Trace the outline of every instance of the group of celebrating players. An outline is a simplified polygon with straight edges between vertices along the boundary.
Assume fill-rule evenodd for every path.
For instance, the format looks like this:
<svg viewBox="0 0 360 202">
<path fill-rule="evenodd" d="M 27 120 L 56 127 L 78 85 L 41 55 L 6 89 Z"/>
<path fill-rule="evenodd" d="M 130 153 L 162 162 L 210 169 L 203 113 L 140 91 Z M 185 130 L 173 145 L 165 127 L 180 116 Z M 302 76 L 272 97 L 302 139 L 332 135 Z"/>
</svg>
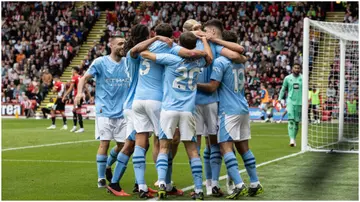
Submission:
<svg viewBox="0 0 360 202">
<path fill-rule="evenodd" d="M 195 188 L 191 198 L 202 201 L 204 197 L 202 186 L 203 168 L 200 153 L 201 137 L 205 135 L 206 145 L 203 154 L 206 183 L 206 194 L 220 197 L 224 195 L 219 185 L 219 179 L 222 157 L 226 165 L 228 175 L 226 184 L 228 193 L 227 199 L 236 199 L 240 196 L 254 196 L 263 192 L 263 188 L 259 181 L 256 170 L 256 160 L 248 145 L 250 137 L 250 121 L 248 104 L 244 96 L 245 68 L 243 64 L 247 59 L 242 54 L 244 50 L 237 42 L 237 34 L 224 30 L 222 21 L 214 19 L 205 23 L 204 27 L 195 20 L 185 21 L 178 45 L 172 42 L 173 29 L 169 24 L 163 23 L 158 25 L 152 34 L 145 25 L 139 24 L 131 28 L 131 35 L 128 40 L 115 36 L 110 37 L 111 55 L 96 58 L 82 78 L 73 79 L 72 89 L 76 90 L 74 105 L 79 105 L 82 101 L 84 85 L 90 78 L 96 78 L 96 94 L 95 103 L 96 109 L 95 134 L 100 143 L 96 156 L 98 176 L 98 187 L 106 187 L 108 191 L 117 196 L 129 196 L 121 187 L 119 183 L 126 169 L 131 154 L 135 173 L 134 192 L 138 192 L 140 198 L 152 198 L 155 192 L 161 200 L 169 195 L 184 195 L 182 191 L 173 186 L 171 179 L 172 171 L 172 162 L 176 155 L 179 142 L 183 142 L 188 156 Z M 154 190 L 147 186 L 145 179 L 146 155 L 149 148 L 149 139 L 154 132 L 152 155 L 157 171 L 158 181 L 155 183 L 159 190 Z M 246 187 L 240 175 L 235 148 L 241 156 L 250 179 L 250 185 Z M 56 84 L 58 93 L 64 98 L 71 92 L 70 88 L 64 95 L 64 86 Z M 117 143 L 107 156 L 111 139 Z M 83 129 L 81 114 L 74 111 L 74 117 L 79 117 L 80 125 Z M 111 167 L 116 161 L 116 165 L 112 173 Z M 67 120 L 63 114 L 65 126 Z M 74 68 L 75 77 L 78 69 Z M 109 185 L 105 184 L 108 179 Z"/>
</svg>

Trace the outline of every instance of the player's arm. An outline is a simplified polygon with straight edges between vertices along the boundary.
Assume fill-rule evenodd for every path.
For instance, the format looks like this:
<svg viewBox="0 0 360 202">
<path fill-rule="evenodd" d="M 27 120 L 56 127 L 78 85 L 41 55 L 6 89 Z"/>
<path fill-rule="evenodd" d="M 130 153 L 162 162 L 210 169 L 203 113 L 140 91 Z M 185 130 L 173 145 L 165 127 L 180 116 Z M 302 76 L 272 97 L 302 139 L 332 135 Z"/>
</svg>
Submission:
<svg viewBox="0 0 360 202">
<path fill-rule="evenodd" d="M 208 42 L 206 38 L 207 37 L 201 37 L 201 39 L 204 45 L 204 50 L 207 55 L 205 56 L 206 62 L 206 66 L 208 66 L 212 63 L 213 59 L 212 51 Z"/>
<path fill-rule="evenodd" d="M 73 90 L 74 86 L 74 83 L 73 80 L 69 88 L 64 94 L 62 100 L 63 103 L 65 100 L 65 99 L 69 93 Z"/>
<path fill-rule="evenodd" d="M 218 81 L 212 80 L 208 83 L 198 83 L 197 86 L 198 90 L 209 93 L 212 93 L 216 91 L 220 85 L 220 82 Z"/>
<path fill-rule="evenodd" d="M 140 43 L 135 46 L 130 50 L 130 54 L 132 58 L 137 58 L 137 55 L 141 52 L 147 50 L 148 47 L 154 42 L 158 40 L 162 41 L 166 43 L 171 47 L 173 42 L 170 38 L 161 36 L 155 36 L 155 37 L 148 39 Z"/>
<path fill-rule="evenodd" d="M 225 47 L 221 50 L 220 55 L 221 53 L 221 55 L 226 57 L 230 59 L 232 61 L 238 64 L 244 63 L 248 60 L 247 59 L 244 55 L 242 55 L 239 53 L 231 50 Z"/>
<path fill-rule="evenodd" d="M 280 92 L 278 100 L 279 98 L 279 100 L 283 99 L 283 97 L 285 93 L 285 92 L 288 88 L 288 83 L 287 78 L 285 78 L 281 89 Z"/>
<path fill-rule="evenodd" d="M 199 50 L 190 50 L 186 48 L 182 47 L 181 48 L 178 53 L 179 56 L 185 58 L 198 58 L 205 57 L 207 55 L 206 52 Z"/>
<path fill-rule="evenodd" d="M 244 47 L 236 43 L 223 40 L 215 37 L 212 37 L 208 39 L 210 40 L 210 41 L 214 43 L 218 44 L 225 47 L 226 48 L 227 48 L 232 51 L 234 51 L 240 54 L 242 54 L 244 50 Z"/>
<path fill-rule="evenodd" d="M 146 59 L 156 62 L 156 54 L 151 52 L 147 50 L 145 51 L 143 51 L 140 53 L 141 57 L 144 57 L 142 58 Z"/>
<path fill-rule="evenodd" d="M 223 72 L 224 72 L 222 67 L 224 66 L 220 61 L 219 59 L 216 59 L 213 65 L 213 71 L 212 71 L 210 79 L 211 79 L 209 83 L 198 83 L 197 86 L 198 90 L 209 93 L 212 93 L 216 91 L 220 85 L 221 82 L 223 78 Z"/>
<path fill-rule="evenodd" d="M 78 90 L 77 94 L 75 98 L 75 99 L 74 103 L 75 102 L 78 104 L 80 104 L 80 101 L 82 97 L 84 86 L 87 81 L 94 76 L 90 73 L 86 72 L 84 76 L 79 79 L 78 87 L 77 91 Z"/>
</svg>

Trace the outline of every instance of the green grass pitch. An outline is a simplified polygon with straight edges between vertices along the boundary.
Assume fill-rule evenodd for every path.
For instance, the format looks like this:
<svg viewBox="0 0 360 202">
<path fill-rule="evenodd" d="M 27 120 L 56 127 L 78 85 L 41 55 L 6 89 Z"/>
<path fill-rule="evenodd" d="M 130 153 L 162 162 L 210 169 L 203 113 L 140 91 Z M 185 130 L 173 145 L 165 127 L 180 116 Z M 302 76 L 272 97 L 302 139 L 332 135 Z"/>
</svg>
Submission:
<svg viewBox="0 0 360 202">
<path fill-rule="evenodd" d="M 57 129 L 52 131 L 45 130 L 50 124 L 50 120 L 26 120 L 2 119 L 2 200 L 139 200 L 136 194 L 126 198 L 120 198 L 109 194 L 103 189 L 97 189 L 97 175 L 95 158 L 98 144 L 94 139 L 94 121 L 85 120 L 85 133 L 77 134 L 59 130 L 62 123 L 61 119 L 57 119 Z M 358 154 L 333 154 L 309 152 L 261 166 L 257 170 L 261 182 L 265 190 L 263 194 L 252 198 L 244 196 L 244 200 L 358 200 Z M 282 157 L 299 152 L 301 147 L 300 142 L 301 138 L 298 134 L 296 148 L 288 147 L 287 124 L 251 123 L 252 138 L 250 142 L 250 146 L 255 156 L 258 165 Z M 182 143 L 173 165 L 173 181 L 178 188 L 184 188 L 193 184 L 190 168 Z M 131 193 L 134 182 L 133 166 L 130 159 L 129 164 L 121 183 L 126 192 Z M 150 154 L 151 149 L 147 156 L 146 180 L 149 186 L 154 188 L 153 184 L 157 177 L 156 171 Z M 190 200 L 189 191 L 182 197 L 169 197 L 169 200 Z M 241 157 L 237 155 L 240 170 L 245 169 Z M 248 185 L 249 179 L 245 171 L 240 175 Z M 225 175 L 226 169 L 223 164 L 220 175 Z M 219 200 L 218 198 L 206 197 L 205 200 Z M 225 180 L 220 182 L 225 192 Z M 68 123 L 69 129 L 73 126 L 70 119 Z M 64 142 L 69 144 L 55 144 Z"/>
</svg>

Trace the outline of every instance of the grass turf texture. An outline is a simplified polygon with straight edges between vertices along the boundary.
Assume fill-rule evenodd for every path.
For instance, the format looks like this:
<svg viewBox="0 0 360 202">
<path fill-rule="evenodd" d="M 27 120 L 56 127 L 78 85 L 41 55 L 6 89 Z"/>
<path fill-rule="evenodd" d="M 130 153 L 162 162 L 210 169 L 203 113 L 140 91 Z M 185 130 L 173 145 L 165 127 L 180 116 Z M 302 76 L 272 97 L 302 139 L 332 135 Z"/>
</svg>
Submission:
<svg viewBox="0 0 360 202">
<path fill-rule="evenodd" d="M 97 141 L 32 148 L 17 150 L 2 151 L 2 200 L 139 200 L 135 193 L 130 197 L 116 197 L 107 193 L 104 189 L 97 189 L 97 175 L 95 158 L 98 145 Z M 358 154 L 351 154 L 304 153 L 300 155 L 272 163 L 258 168 L 259 178 L 265 189 L 265 193 L 254 198 L 246 197 L 245 200 L 358 200 Z M 94 121 L 85 121 L 85 133 L 77 134 L 59 130 L 62 124 L 62 120 L 57 120 L 57 129 L 51 131 L 44 129 L 50 124 L 50 120 L 24 120 L 2 119 L 2 149 L 76 141 L 90 140 L 94 139 Z M 299 152 L 301 147 L 299 134 L 297 138 L 297 148 L 288 147 L 287 124 L 251 123 L 252 138 L 250 144 L 258 164 L 291 154 Z M 178 188 L 184 188 L 193 184 L 190 168 L 182 143 L 173 164 L 173 180 Z M 133 166 L 131 160 L 120 184 L 126 192 L 131 193 L 134 182 Z M 155 167 L 152 160 L 150 148 L 147 157 L 146 180 L 149 186 L 154 188 L 153 184 L 157 178 Z M 168 200 L 190 200 L 189 191 L 182 197 L 169 197 Z M 245 182 L 249 183 L 247 172 L 240 174 Z M 244 169 L 241 157 L 237 155 L 240 169 Z M 223 164 L 220 175 L 225 175 L 226 169 Z M 205 197 L 205 200 L 219 200 L 219 198 Z M 225 180 L 220 182 L 225 192 Z M 69 119 L 69 130 L 73 124 Z"/>
</svg>

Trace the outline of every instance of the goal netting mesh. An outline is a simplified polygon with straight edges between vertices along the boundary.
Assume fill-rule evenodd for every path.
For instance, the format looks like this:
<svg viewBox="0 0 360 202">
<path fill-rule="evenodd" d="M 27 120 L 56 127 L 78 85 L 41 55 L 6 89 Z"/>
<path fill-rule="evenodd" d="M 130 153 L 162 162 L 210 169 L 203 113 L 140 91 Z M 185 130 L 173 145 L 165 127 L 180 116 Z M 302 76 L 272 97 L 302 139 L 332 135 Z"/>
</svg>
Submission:
<svg viewBox="0 0 360 202">
<path fill-rule="evenodd" d="M 308 72 L 308 80 L 304 75 L 303 104 L 303 115 L 302 124 L 304 129 L 303 134 L 303 150 L 324 151 L 358 152 L 358 141 L 359 135 L 358 124 L 359 112 L 358 108 L 359 82 L 359 46 L 358 42 L 359 32 L 357 24 L 337 23 L 314 21 L 306 19 L 304 25 L 304 58 L 308 56 L 308 60 L 304 60 L 304 74 Z"/>
</svg>

